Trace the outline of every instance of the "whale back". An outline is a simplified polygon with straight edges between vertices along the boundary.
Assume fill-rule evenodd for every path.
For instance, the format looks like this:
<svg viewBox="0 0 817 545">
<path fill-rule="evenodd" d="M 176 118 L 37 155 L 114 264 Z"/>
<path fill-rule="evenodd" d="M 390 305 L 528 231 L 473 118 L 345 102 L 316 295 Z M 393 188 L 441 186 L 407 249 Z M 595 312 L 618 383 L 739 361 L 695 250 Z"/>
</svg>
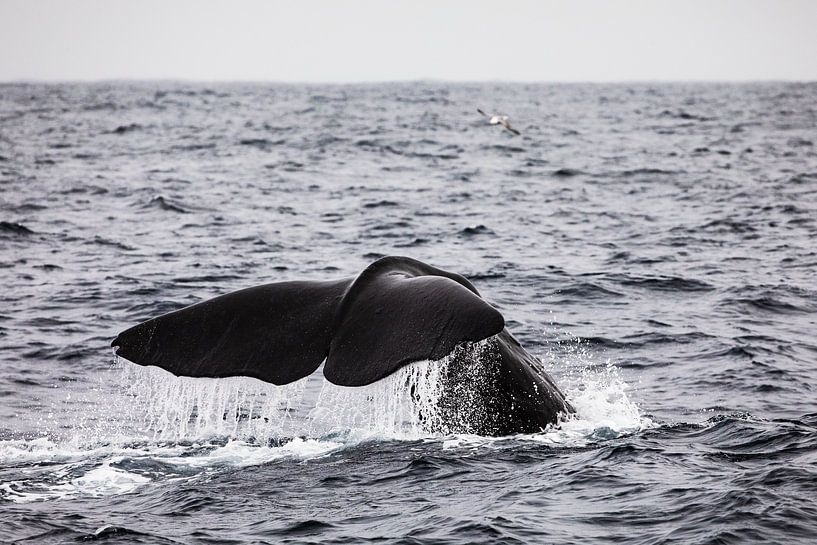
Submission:
<svg viewBox="0 0 817 545">
<path fill-rule="evenodd" d="M 145 321 L 121 333 L 112 343 L 118 356 L 140 365 L 161 367 L 176 375 L 199 377 L 249 376 L 279 385 L 290 383 L 311 374 L 326 360 L 324 374 L 329 381 L 343 386 L 359 386 L 373 383 L 412 362 L 445 357 L 460 342 L 482 340 L 503 331 L 504 320 L 499 312 L 481 298 L 475 288 L 463 277 L 406 257 L 387 257 L 373 263 L 355 278 L 327 282 L 301 281 L 274 283 L 233 292 Z"/>
</svg>

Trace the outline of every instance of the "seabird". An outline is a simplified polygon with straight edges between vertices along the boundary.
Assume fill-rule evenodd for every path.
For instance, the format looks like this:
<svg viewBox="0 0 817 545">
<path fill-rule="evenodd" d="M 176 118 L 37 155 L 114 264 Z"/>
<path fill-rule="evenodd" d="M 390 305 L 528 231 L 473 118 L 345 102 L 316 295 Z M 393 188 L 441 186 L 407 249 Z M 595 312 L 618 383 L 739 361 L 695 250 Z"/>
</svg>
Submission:
<svg viewBox="0 0 817 545">
<path fill-rule="evenodd" d="M 498 124 L 508 131 L 516 135 L 520 135 L 521 133 L 510 125 L 508 116 L 504 115 L 491 115 L 487 114 L 480 109 L 476 110 L 482 115 L 489 118 L 489 123 L 493 125 L 497 125 Z"/>
</svg>

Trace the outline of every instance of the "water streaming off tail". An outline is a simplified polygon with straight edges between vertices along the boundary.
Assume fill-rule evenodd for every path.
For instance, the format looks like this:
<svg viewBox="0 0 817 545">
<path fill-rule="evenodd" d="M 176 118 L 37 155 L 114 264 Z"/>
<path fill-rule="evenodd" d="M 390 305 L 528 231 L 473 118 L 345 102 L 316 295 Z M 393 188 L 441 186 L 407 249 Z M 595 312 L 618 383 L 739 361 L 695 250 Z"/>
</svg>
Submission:
<svg viewBox="0 0 817 545">
<path fill-rule="evenodd" d="M 297 405 L 303 397 L 306 381 L 299 381 L 283 386 L 277 386 L 247 377 L 211 378 L 176 377 L 158 368 L 143 368 L 125 362 L 123 369 L 124 394 L 131 409 L 126 417 L 133 426 L 133 430 L 144 434 L 147 439 L 168 441 L 191 440 L 215 437 L 223 437 L 261 443 L 265 443 L 290 429 L 292 416 L 297 413 Z"/>
<path fill-rule="evenodd" d="M 337 386 L 324 380 L 316 403 L 309 415 L 309 425 L 310 435 L 321 436 L 328 434 L 349 432 L 355 440 L 370 437 L 413 439 L 427 436 L 434 427 L 448 362 L 446 358 L 436 362 L 423 361 L 404 367 L 385 379 L 364 387 L 352 388 Z"/>
<path fill-rule="evenodd" d="M 366 439 L 413 439 L 446 434 L 453 429 L 447 419 L 459 415 L 464 418 L 477 409 L 475 401 L 459 390 L 447 394 L 459 405 L 454 414 L 441 408 L 452 358 L 466 355 L 475 371 L 458 377 L 467 382 L 480 380 L 479 370 L 490 341 L 459 347 L 459 352 L 436 362 L 424 361 L 408 365 L 382 380 L 364 387 L 344 387 L 333 385 L 324 379 L 320 370 L 309 377 L 284 386 L 278 386 L 247 377 L 213 378 L 176 377 L 156 367 L 141 367 L 122 360 L 115 371 L 122 389 L 95 402 L 97 409 L 93 414 L 84 415 L 74 427 L 74 442 L 83 445 L 139 441 L 164 442 L 195 441 L 215 439 L 236 440 L 259 445 L 271 444 L 297 437 L 357 442 Z M 578 414 L 564 421 L 558 430 L 550 430 L 541 436 L 558 441 L 631 432 L 650 424 L 626 394 L 627 384 L 620 378 L 616 366 L 595 363 L 593 354 L 579 343 L 569 342 L 543 356 L 549 371 L 558 378 Z"/>
<path fill-rule="evenodd" d="M 102 416 L 84 420 L 77 425 L 75 436 L 98 440 L 104 435 L 109 440 L 140 439 L 154 441 L 182 441 L 218 437 L 263 444 L 290 437 L 320 437 L 344 435 L 362 439 L 372 437 L 410 439 L 428 435 L 429 423 L 433 422 L 447 361 L 420 362 L 404 367 L 389 377 L 368 386 L 352 388 L 333 385 L 324 379 L 320 373 L 284 386 L 278 386 L 247 377 L 213 378 L 177 377 L 155 367 L 140 367 L 125 361 L 121 366 L 122 390 L 117 397 L 115 410 L 108 407 L 108 400 L 98 403 Z"/>
</svg>

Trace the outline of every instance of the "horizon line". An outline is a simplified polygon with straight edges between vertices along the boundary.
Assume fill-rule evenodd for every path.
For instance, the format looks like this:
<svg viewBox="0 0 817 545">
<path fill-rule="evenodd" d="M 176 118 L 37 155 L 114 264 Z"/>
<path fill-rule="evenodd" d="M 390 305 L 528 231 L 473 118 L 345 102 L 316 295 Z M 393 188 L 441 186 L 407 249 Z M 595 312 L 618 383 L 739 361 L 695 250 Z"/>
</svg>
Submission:
<svg viewBox="0 0 817 545">
<path fill-rule="evenodd" d="M 350 81 L 328 80 L 297 80 L 242 78 L 228 78 L 218 79 L 175 77 L 144 77 L 60 78 L 0 78 L 0 85 L 31 84 L 94 84 L 117 83 L 177 83 L 200 84 L 237 84 L 312 85 L 349 86 L 360 85 L 411 84 L 427 83 L 448 84 L 517 84 L 540 85 L 606 85 L 649 84 L 770 84 L 781 83 L 804 84 L 817 83 L 817 79 L 777 78 L 737 78 L 733 79 L 693 78 L 686 79 L 640 78 L 613 80 L 575 79 L 534 80 L 510 79 L 465 79 L 423 78 L 355 80 Z"/>
</svg>

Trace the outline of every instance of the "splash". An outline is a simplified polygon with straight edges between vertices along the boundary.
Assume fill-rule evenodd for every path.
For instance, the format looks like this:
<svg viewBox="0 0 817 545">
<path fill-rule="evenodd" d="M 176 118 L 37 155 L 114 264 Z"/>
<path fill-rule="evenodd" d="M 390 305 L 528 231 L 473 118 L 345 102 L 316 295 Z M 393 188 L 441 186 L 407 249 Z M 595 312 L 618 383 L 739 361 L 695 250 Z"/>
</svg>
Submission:
<svg viewBox="0 0 817 545">
<path fill-rule="evenodd" d="M 0 441 L 0 462 L 42 466 L 23 480 L 4 482 L 0 487 L 0 498 L 20 502 L 133 493 L 148 484 L 195 478 L 215 468 L 252 466 L 290 459 L 312 461 L 363 442 L 389 440 L 423 441 L 449 451 L 483 445 L 513 445 L 514 441 L 533 441 L 559 447 L 579 446 L 611 439 L 653 426 L 628 396 L 629 387 L 612 362 L 598 363 L 587 345 L 575 339 L 548 344 L 548 351 L 540 358 L 577 412 L 540 433 L 509 438 L 492 438 L 448 432 L 440 406 L 453 355 L 436 362 L 423 361 L 404 367 L 381 381 L 359 388 L 338 387 L 325 380 L 320 372 L 283 387 L 244 377 L 218 379 L 177 377 L 157 368 L 144 368 L 123 361 L 99 379 L 98 387 L 66 395 L 61 406 L 53 406 L 54 415 L 71 409 L 77 413 L 66 438 L 50 428 L 37 439 Z M 478 359 L 487 346 L 484 342 L 470 346 L 468 356 Z"/>
<path fill-rule="evenodd" d="M 642 413 L 636 402 L 627 395 L 630 387 L 621 375 L 621 370 L 608 359 L 599 364 L 596 355 L 584 341 L 564 331 L 558 331 L 557 340 L 547 342 L 547 351 L 540 357 L 549 373 L 556 378 L 567 398 L 576 410 L 576 414 L 564 419 L 556 426 L 534 437 L 535 440 L 556 444 L 575 446 L 611 439 L 653 427 L 653 422 Z"/>
<path fill-rule="evenodd" d="M 354 443 L 371 440 L 414 440 L 451 435 L 440 406 L 444 398 L 444 385 L 448 369 L 456 354 L 435 362 L 423 361 L 402 368 L 388 377 L 368 386 L 352 388 L 336 386 L 325 380 L 320 372 L 285 386 L 277 386 L 247 377 L 213 378 L 176 377 L 160 369 L 119 362 L 117 379 L 124 387 L 112 399 L 95 401 L 98 411 L 80 420 L 74 428 L 73 445 L 90 447 L 104 442 L 118 444 L 136 441 L 169 442 L 220 440 L 262 445 L 279 444 L 294 437 Z M 627 394 L 629 388 L 617 368 L 608 361 L 600 365 L 587 345 L 574 338 L 547 344 L 548 350 L 541 357 L 547 371 L 555 378 L 578 413 L 537 435 L 543 440 L 568 443 L 602 440 L 637 431 L 651 425 Z M 490 339 L 467 347 L 470 359 L 477 361 L 488 348 Z"/>
<path fill-rule="evenodd" d="M 637 404 L 629 396 L 630 387 L 621 375 L 620 369 L 607 360 L 602 364 L 597 363 L 594 355 L 585 344 L 575 339 L 560 342 L 541 358 L 549 374 L 554 377 L 568 400 L 576 410 L 575 414 L 562 418 L 559 422 L 538 433 L 515 436 L 515 440 L 538 442 L 560 448 L 585 446 L 629 435 L 655 426 L 652 420 L 643 415 Z M 488 437 L 466 434 L 458 434 L 443 439 L 442 445 L 444 450 L 460 450 L 497 444 L 507 446 L 508 437 Z"/>
</svg>

